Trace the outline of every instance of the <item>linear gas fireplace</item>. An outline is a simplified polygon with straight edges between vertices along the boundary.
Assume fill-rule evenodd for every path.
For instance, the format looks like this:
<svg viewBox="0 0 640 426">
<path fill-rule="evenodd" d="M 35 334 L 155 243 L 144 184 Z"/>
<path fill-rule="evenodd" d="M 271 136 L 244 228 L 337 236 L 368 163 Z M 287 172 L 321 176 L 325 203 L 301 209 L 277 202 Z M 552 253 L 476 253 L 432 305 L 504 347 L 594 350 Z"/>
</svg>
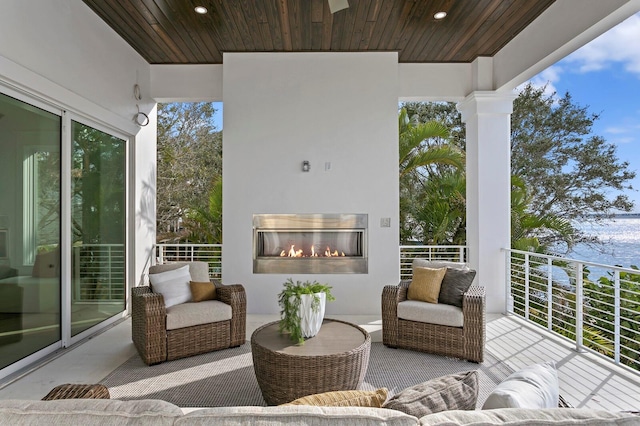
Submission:
<svg viewBox="0 0 640 426">
<path fill-rule="evenodd" d="M 367 245 L 367 228 L 368 216 L 364 214 L 254 214 L 253 219 L 253 273 L 286 273 L 317 274 L 368 273 Z"/>
</svg>

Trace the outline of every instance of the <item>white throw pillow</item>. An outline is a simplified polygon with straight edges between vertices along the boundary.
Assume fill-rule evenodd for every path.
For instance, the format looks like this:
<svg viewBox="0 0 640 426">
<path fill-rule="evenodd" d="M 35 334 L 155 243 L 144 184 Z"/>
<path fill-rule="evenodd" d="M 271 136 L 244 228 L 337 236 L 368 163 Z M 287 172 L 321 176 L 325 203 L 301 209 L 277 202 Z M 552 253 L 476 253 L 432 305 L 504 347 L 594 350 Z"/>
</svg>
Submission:
<svg viewBox="0 0 640 426">
<path fill-rule="evenodd" d="M 559 392 L 559 384 L 558 377 L 554 362 L 547 362 L 526 367 L 508 376 L 503 382 L 499 384 L 486 400 L 482 408 L 484 410 L 488 409 L 507 408 L 530 408 L 534 409 L 553 408 L 558 408 Z"/>
<path fill-rule="evenodd" d="M 154 274 L 149 274 L 149 279 L 152 286 L 152 290 L 156 293 L 163 294 L 165 305 L 167 307 L 187 302 L 191 300 L 191 293 L 190 286 L 191 276 L 189 270 L 189 265 L 170 271 Z"/>
</svg>

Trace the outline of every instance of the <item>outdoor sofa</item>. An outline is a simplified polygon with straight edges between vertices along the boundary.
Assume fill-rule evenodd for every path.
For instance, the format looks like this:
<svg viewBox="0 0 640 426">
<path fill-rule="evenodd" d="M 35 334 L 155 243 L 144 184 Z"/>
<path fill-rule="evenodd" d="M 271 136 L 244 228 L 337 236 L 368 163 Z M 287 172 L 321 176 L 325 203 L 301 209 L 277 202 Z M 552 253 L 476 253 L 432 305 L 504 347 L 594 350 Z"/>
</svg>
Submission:
<svg viewBox="0 0 640 426">
<path fill-rule="evenodd" d="M 486 425 L 604 425 L 630 426 L 640 424 L 640 417 L 629 414 L 587 409 L 561 408 L 539 410 L 510 408 L 478 411 L 453 410 L 432 414 L 419 418 L 392 409 L 355 407 L 324 407 L 303 405 L 262 407 L 226 407 L 191 409 L 182 409 L 175 405 L 161 400 L 142 400 L 126 401 L 103 399 L 65 399 L 49 401 L 15 400 L 0 401 L 0 425 L 68 425 L 99 426 L 120 425 L 189 426 L 218 424 L 231 425 L 329 425 L 359 426 L 386 425 L 394 426 L 479 424 Z"/>
<path fill-rule="evenodd" d="M 526 367 L 512 374 L 499 383 L 483 402 L 481 410 L 477 410 L 479 373 L 473 370 L 442 376 L 394 393 L 383 387 L 375 390 L 353 390 L 329 392 L 306 396 L 279 406 L 248 406 L 201 408 L 181 408 L 163 400 L 111 400 L 108 388 L 101 384 L 66 384 L 55 387 L 41 401 L 21 400 L 0 400 L 0 425 L 81 424 L 85 426 L 134 425 L 171 425 L 182 426 L 219 424 L 230 425 L 327 425 L 364 426 L 382 425 L 397 426 L 434 425 L 586 425 L 616 425 L 623 426 L 640 425 L 640 416 L 628 413 L 588 409 L 564 408 L 570 406 L 559 394 L 557 374 L 554 363 L 549 362 Z"/>
</svg>

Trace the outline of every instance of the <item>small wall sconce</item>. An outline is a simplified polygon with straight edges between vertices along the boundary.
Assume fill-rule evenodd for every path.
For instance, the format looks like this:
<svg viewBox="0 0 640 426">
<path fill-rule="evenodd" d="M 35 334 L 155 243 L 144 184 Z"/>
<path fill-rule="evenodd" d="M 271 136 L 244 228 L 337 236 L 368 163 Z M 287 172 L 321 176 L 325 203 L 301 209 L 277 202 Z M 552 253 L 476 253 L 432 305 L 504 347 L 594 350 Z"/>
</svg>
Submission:
<svg viewBox="0 0 640 426">
<path fill-rule="evenodd" d="M 309 172 L 310 170 L 310 162 L 306 160 L 305 159 L 302 163 L 302 171 L 305 172 Z"/>
</svg>

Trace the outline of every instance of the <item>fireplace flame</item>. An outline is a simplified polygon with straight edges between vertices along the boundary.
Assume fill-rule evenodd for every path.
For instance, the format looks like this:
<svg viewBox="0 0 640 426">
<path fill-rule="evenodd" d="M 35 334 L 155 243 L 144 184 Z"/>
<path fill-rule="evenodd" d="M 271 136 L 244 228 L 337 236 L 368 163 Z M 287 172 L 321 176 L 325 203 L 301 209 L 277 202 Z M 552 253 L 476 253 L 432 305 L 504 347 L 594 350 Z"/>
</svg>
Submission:
<svg viewBox="0 0 640 426">
<path fill-rule="evenodd" d="M 315 246 L 311 245 L 309 255 L 305 254 L 302 249 L 295 249 L 295 245 L 293 243 L 288 250 L 282 250 L 280 253 L 280 257 L 319 257 L 321 256 L 317 251 L 316 253 Z M 336 249 L 332 250 L 328 245 L 324 252 L 323 257 L 336 257 L 345 256 L 344 252 L 340 252 Z"/>
</svg>

